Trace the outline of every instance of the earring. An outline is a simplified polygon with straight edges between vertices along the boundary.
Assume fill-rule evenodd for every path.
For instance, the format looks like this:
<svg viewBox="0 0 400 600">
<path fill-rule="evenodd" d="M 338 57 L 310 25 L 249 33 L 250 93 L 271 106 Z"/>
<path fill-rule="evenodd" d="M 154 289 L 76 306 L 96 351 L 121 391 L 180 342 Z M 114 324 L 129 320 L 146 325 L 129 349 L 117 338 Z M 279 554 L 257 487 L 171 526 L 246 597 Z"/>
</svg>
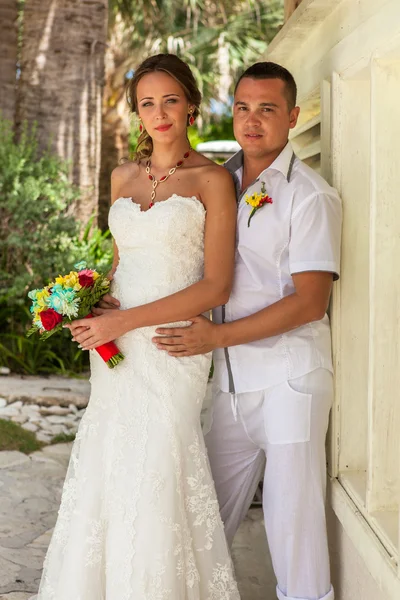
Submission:
<svg viewBox="0 0 400 600">
<path fill-rule="evenodd" d="M 143 130 L 143 126 L 140 122 L 139 129 L 139 130 L 141 134 Z"/>
<path fill-rule="evenodd" d="M 194 124 L 195 120 L 195 118 L 192 113 L 188 113 L 190 114 L 189 121 L 189 125 L 192 126 Z"/>
</svg>

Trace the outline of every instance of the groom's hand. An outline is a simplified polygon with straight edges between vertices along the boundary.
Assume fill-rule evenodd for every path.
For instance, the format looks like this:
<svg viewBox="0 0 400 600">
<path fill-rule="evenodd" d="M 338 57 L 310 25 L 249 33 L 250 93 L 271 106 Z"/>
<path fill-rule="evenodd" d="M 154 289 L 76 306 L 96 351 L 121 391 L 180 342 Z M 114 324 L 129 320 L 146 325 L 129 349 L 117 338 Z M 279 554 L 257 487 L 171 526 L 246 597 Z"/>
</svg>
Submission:
<svg viewBox="0 0 400 600">
<path fill-rule="evenodd" d="M 218 326 L 203 316 L 187 319 L 193 323 L 189 327 L 175 328 L 157 328 L 156 333 L 164 337 L 154 337 L 153 341 L 157 347 L 161 350 L 167 351 L 169 355 L 178 357 L 189 356 L 208 353 L 218 347 L 217 342 L 217 334 Z"/>
</svg>

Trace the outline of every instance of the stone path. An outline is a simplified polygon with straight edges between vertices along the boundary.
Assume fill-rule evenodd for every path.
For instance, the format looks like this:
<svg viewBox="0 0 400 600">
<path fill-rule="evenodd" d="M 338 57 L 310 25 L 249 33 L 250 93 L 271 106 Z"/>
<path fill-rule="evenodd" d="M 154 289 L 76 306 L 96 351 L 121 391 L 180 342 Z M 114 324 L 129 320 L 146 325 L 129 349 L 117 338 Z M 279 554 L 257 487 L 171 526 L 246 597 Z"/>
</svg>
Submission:
<svg viewBox="0 0 400 600">
<path fill-rule="evenodd" d="M 25 600 L 37 591 L 44 557 L 57 513 L 62 483 L 70 453 L 70 444 L 61 444 L 47 447 L 28 456 L 18 452 L 0 452 L 0 595 L 0 600 Z"/>
<path fill-rule="evenodd" d="M 0 377 L 0 397 L 4 398 L 8 403 L 19 401 L 29 404 L 35 403 L 45 406 L 53 406 L 55 405 L 64 407 L 73 404 L 78 408 L 83 408 L 86 406 L 90 388 L 90 382 L 86 379 L 79 379 L 56 376 L 41 377 L 35 376 L 10 375 Z"/>
<path fill-rule="evenodd" d="M 59 434 L 75 434 L 89 397 L 90 385 L 87 379 L 72 379 L 52 376 L 47 378 L 38 377 L 8 376 L 0 378 L 0 418 L 12 421 L 19 424 L 25 429 L 35 433 L 38 440 L 47 443 L 51 441 L 53 437 Z"/>
<path fill-rule="evenodd" d="M 27 456 L 18 452 L 0 452 L 0 600 L 28 600 L 38 589 L 43 561 L 57 513 L 61 490 L 72 444 L 56 444 Z M 275 596 L 275 583 L 266 545 L 261 509 L 251 509 L 247 518 L 241 527 L 235 539 L 233 554 L 242 600 L 273 600 Z"/>
</svg>

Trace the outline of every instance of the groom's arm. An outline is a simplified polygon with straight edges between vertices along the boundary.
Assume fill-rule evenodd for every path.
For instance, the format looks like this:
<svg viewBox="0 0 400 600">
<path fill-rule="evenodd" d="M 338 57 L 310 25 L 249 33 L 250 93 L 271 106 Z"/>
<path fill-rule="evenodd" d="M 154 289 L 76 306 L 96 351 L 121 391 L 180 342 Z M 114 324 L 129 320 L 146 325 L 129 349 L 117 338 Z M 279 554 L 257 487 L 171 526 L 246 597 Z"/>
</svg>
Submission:
<svg viewBox="0 0 400 600">
<path fill-rule="evenodd" d="M 332 287 L 333 273 L 317 271 L 292 274 L 295 292 L 287 296 L 273 304 L 247 317 L 231 322 L 220 324 L 215 324 L 202 317 L 194 317 L 192 326 L 188 328 L 160 328 L 156 330 L 159 335 L 164 337 L 157 337 L 153 340 L 159 349 L 168 351 L 171 355 L 180 356 L 186 356 L 205 353 L 215 349 L 243 344 L 285 333 L 310 322 L 322 319 L 327 310 Z"/>
</svg>

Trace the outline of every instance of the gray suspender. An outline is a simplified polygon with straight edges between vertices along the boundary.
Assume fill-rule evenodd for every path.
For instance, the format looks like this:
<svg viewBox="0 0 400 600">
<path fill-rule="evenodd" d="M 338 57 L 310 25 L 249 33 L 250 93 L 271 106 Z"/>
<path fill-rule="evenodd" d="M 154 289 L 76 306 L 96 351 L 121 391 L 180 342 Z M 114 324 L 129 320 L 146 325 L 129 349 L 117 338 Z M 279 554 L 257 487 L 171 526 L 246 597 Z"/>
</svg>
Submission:
<svg viewBox="0 0 400 600">
<path fill-rule="evenodd" d="M 288 170 L 287 177 L 287 181 L 290 182 L 290 180 L 294 164 L 294 162 L 296 157 L 294 152 L 293 151 L 292 155 Z"/>
</svg>

